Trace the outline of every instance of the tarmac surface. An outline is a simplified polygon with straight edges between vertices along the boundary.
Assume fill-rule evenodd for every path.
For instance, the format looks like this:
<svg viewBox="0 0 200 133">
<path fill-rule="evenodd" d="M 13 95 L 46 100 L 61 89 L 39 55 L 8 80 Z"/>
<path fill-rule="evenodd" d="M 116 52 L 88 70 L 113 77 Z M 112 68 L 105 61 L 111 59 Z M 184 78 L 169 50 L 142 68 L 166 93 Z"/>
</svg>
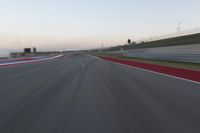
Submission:
<svg viewBox="0 0 200 133">
<path fill-rule="evenodd" d="M 83 54 L 73 54 L 59 59 L 20 65 L 10 67 L 0 68 L 0 133 L 200 133 L 200 128 L 199 124 L 200 118 L 200 84 L 187 81 L 163 75 L 157 74 L 134 68 L 124 66 Z"/>
</svg>

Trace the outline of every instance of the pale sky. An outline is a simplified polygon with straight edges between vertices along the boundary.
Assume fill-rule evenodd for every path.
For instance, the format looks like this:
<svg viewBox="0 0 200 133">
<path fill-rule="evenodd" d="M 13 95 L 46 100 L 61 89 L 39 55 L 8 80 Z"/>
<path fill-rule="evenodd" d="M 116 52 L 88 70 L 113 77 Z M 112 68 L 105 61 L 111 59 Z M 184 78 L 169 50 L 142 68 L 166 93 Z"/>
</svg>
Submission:
<svg viewBox="0 0 200 133">
<path fill-rule="evenodd" d="M 124 44 L 128 38 L 134 40 L 171 33 L 176 31 L 177 24 L 182 22 L 181 29 L 190 29 L 200 27 L 200 19 L 199 15 L 200 11 L 200 0 L 0 0 L 0 49 L 18 50 L 23 48 L 36 46 L 40 50 L 52 50 L 75 49 L 100 48 L 102 43 L 103 43 L 105 47 L 120 44 Z"/>
</svg>

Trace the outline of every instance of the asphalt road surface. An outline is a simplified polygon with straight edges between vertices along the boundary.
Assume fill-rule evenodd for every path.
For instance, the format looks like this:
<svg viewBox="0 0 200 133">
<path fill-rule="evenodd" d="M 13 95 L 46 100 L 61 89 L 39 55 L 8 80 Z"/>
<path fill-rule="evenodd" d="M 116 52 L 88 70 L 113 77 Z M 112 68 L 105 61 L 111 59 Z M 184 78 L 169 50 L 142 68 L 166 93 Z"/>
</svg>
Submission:
<svg viewBox="0 0 200 133">
<path fill-rule="evenodd" d="M 0 68 L 0 133 L 200 133 L 200 84 L 190 82 L 141 70 L 135 68 L 131 68 L 99 59 L 89 56 L 80 54 L 74 54 L 66 57 L 54 60 L 16 66 L 4 68 Z"/>
</svg>

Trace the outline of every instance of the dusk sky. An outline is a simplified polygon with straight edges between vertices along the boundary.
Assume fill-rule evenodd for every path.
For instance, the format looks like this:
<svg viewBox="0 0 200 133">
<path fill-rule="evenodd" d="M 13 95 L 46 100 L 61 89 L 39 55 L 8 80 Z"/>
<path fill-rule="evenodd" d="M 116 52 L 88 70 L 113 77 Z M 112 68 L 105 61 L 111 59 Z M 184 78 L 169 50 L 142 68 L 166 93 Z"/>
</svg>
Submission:
<svg viewBox="0 0 200 133">
<path fill-rule="evenodd" d="M 128 38 L 136 40 L 153 36 L 157 36 L 166 34 L 176 32 L 177 24 L 181 22 L 181 28 L 184 30 L 200 27 L 200 19 L 199 15 L 200 11 L 200 0 L 125 0 L 0 0 L 0 49 L 17 50 L 27 47 L 36 47 L 40 50 L 53 50 L 78 49 L 99 48 L 103 42 L 105 47 L 115 45 L 124 44 Z"/>
</svg>

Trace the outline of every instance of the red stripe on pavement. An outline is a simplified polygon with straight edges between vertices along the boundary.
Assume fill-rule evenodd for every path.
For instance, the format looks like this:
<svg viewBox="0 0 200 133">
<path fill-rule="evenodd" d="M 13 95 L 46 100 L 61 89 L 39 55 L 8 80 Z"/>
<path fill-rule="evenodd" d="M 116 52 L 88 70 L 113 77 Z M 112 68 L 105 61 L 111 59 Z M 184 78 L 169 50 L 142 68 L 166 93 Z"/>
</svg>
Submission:
<svg viewBox="0 0 200 133">
<path fill-rule="evenodd" d="M 118 59 L 110 57 L 100 56 L 100 58 L 111 61 L 119 63 L 128 65 L 136 67 L 145 69 L 161 73 L 169 75 L 174 76 L 181 78 L 187 79 L 195 81 L 200 82 L 200 71 L 191 70 L 179 68 L 175 68 L 164 66 L 152 64 L 143 63 L 141 62 L 133 61 Z"/>
</svg>

